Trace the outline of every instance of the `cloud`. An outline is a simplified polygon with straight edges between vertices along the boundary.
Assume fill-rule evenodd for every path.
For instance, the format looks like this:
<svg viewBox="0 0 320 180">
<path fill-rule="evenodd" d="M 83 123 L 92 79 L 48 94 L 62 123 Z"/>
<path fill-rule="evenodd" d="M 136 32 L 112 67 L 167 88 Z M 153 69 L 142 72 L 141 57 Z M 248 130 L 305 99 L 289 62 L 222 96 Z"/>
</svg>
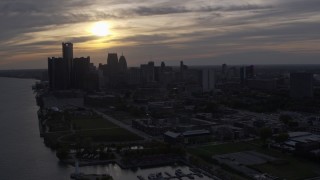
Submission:
<svg viewBox="0 0 320 180">
<path fill-rule="evenodd" d="M 129 14 L 130 12 L 133 14 L 141 16 L 163 15 L 172 14 L 182 13 L 201 12 L 208 12 L 229 11 L 243 11 L 256 10 L 273 8 L 270 6 L 266 6 L 264 5 L 262 6 L 250 4 L 244 4 L 246 5 L 242 5 L 236 6 L 235 5 L 229 6 L 203 6 L 199 7 L 189 8 L 183 6 L 173 7 L 165 7 L 161 6 L 159 7 L 155 7 L 141 6 L 131 10 L 129 10 Z"/>
<path fill-rule="evenodd" d="M 14 15 L 16 13 L 25 14 L 42 12 L 41 11 L 39 8 L 32 4 L 23 2 L 8 2 L 6 3 L 0 3 L 0 12 L 2 15 L 5 14 Z"/>
<path fill-rule="evenodd" d="M 132 61 L 138 62 L 151 54 L 155 57 L 171 59 L 184 58 L 214 57 L 231 52 L 235 53 L 257 51 L 263 52 L 275 50 L 285 53 L 292 51 L 298 51 L 301 55 L 313 53 L 320 49 L 314 45 L 320 41 L 320 34 L 316 31 L 320 28 L 319 23 L 320 0 L 272 0 L 268 1 L 260 0 L 214 0 L 210 1 L 204 0 L 163 0 L 159 1 L 153 0 L 137 0 L 133 2 L 128 0 L 57 0 L 53 1 L 35 0 L 0 0 L 0 44 L 1 48 L 0 53 L 6 62 L 15 61 L 14 54 L 25 55 L 29 58 L 34 55 L 32 60 L 41 58 L 46 59 L 47 54 L 59 54 L 61 41 L 68 40 L 80 45 L 83 50 L 94 58 L 94 53 L 105 53 L 105 51 L 98 52 L 98 49 L 108 49 L 113 48 L 121 51 L 125 50 L 132 54 Z M 93 22 L 101 20 L 109 21 L 112 26 L 113 35 L 101 41 L 84 31 Z M 91 44 L 87 48 L 83 47 L 86 43 Z M 287 63 L 291 60 L 282 56 Z"/>
</svg>

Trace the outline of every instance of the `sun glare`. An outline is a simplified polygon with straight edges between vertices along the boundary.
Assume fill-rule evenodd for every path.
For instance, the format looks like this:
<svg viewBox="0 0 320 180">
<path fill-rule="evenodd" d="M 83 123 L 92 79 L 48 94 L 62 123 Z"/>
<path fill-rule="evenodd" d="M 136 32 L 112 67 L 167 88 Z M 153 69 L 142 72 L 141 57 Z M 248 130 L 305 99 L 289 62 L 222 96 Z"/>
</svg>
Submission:
<svg viewBox="0 0 320 180">
<path fill-rule="evenodd" d="M 110 34 L 109 27 L 108 23 L 106 22 L 98 22 L 94 24 L 91 30 L 91 33 L 94 35 L 99 36 L 101 37 L 106 36 Z"/>
</svg>

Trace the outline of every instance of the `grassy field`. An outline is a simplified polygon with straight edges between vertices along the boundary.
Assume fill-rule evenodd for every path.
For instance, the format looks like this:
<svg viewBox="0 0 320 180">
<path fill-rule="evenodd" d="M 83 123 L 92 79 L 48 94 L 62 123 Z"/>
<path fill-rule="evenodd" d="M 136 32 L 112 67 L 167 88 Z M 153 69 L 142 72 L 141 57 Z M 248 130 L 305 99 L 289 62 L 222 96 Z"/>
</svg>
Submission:
<svg viewBox="0 0 320 180">
<path fill-rule="evenodd" d="M 123 128 L 121 128 L 113 123 L 105 119 L 101 118 L 76 118 L 78 119 L 73 118 L 71 121 L 74 131 L 72 131 L 61 133 L 52 133 L 47 135 L 46 138 L 51 144 L 64 143 L 71 143 L 76 142 L 77 139 L 81 139 L 90 138 L 94 142 L 125 142 L 143 140 L 141 137 Z"/>
<path fill-rule="evenodd" d="M 202 148 L 200 148 L 211 153 L 211 155 L 215 155 L 231 153 L 236 152 L 250 150 L 254 147 L 250 144 L 246 143 L 231 143 L 229 144 L 223 144 L 215 146 L 206 146 Z"/>
<path fill-rule="evenodd" d="M 137 118 L 135 118 L 135 117 L 126 112 L 120 111 L 116 111 L 111 114 L 109 114 L 109 115 L 118 120 L 126 124 L 130 125 L 132 124 L 132 120 Z"/>
<path fill-rule="evenodd" d="M 133 141 L 144 140 L 141 137 L 126 130 L 127 129 L 119 128 L 111 128 L 113 129 L 97 130 L 85 130 L 77 131 L 75 134 L 67 136 L 66 136 L 60 140 L 65 141 L 73 142 L 76 141 L 77 138 L 83 139 L 85 138 L 89 138 L 93 140 L 93 142 L 122 142 Z"/>
<path fill-rule="evenodd" d="M 315 173 L 316 169 L 315 165 L 311 165 L 307 162 L 301 163 L 301 164 L 294 162 L 290 162 L 290 160 L 287 164 L 283 164 L 279 165 L 270 163 L 263 164 L 261 165 L 257 165 L 251 168 L 258 170 L 262 172 L 267 172 L 273 175 L 291 180 L 296 180 L 310 178 L 320 175 Z"/>
<path fill-rule="evenodd" d="M 111 128 L 118 127 L 118 126 L 107 120 L 102 118 L 94 118 L 92 119 L 72 119 L 71 121 L 74 125 L 76 130 L 81 129 L 79 130 L 88 129 L 96 129 L 107 128 Z"/>
<path fill-rule="evenodd" d="M 202 158 L 204 160 L 208 162 L 213 162 L 212 160 L 212 156 L 217 155 L 231 153 L 243 151 L 252 150 L 253 146 L 249 144 L 245 143 L 228 143 L 230 144 L 212 145 L 205 146 L 194 148 L 189 148 L 188 150 L 190 153 Z"/>
<path fill-rule="evenodd" d="M 312 177 L 319 176 L 316 172 L 320 172 L 320 166 L 317 164 L 304 159 L 297 158 L 271 149 L 262 148 L 262 147 L 258 145 L 254 145 L 253 143 L 245 143 L 239 142 L 241 143 L 233 143 L 217 145 L 211 145 L 194 148 L 189 148 L 188 150 L 190 153 L 195 155 L 210 163 L 214 163 L 211 156 L 222 154 L 232 153 L 236 152 L 252 150 L 265 154 L 270 155 L 276 158 L 283 160 L 284 163 L 279 164 L 271 163 L 267 163 L 260 165 L 255 165 L 251 167 L 257 170 L 271 174 L 282 178 L 289 179 L 303 179 Z"/>
</svg>

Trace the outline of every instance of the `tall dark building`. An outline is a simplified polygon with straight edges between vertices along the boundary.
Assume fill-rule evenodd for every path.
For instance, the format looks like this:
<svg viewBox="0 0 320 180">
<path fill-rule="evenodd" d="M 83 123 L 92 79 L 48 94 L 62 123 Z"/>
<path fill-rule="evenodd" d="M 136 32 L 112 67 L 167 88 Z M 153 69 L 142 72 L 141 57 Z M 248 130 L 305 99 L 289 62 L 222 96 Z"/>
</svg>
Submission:
<svg viewBox="0 0 320 180">
<path fill-rule="evenodd" d="M 222 74 L 225 75 L 227 74 L 227 64 L 222 64 Z"/>
<path fill-rule="evenodd" d="M 241 84 L 245 84 L 246 83 L 248 79 L 250 79 L 254 78 L 254 66 L 252 65 L 248 66 L 244 66 L 240 68 L 240 76 Z"/>
<path fill-rule="evenodd" d="M 64 67 L 61 73 L 63 73 L 63 75 L 65 78 L 65 89 L 71 88 L 72 87 L 73 71 L 72 73 L 73 67 L 73 44 L 69 42 L 65 43 L 62 43 L 63 58 L 64 62 Z"/>
<path fill-rule="evenodd" d="M 186 80 L 186 72 L 188 68 L 188 66 L 186 65 L 184 65 L 183 61 L 180 61 L 180 80 L 182 81 Z"/>
<path fill-rule="evenodd" d="M 99 69 L 103 71 L 104 80 L 106 87 L 115 88 L 119 88 L 125 86 L 126 82 L 126 80 L 127 74 L 126 76 L 127 68 L 127 63 L 126 58 L 122 55 L 121 55 L 119 60 L 118 57 L 117 53 L 108 53 L 107 62 L 107 64 L 103 65 L 99 65 Z"/>
<path fill-rule="evenodd" d="M 127 70 L 127 63 L 126 59 L 122 54 L 119 60 L 119 63 L 118 64 L 120 72 L 126 72 Z"/>
<path fill-rule="evenodd" d="M 215 87 L 215 77 L 214 79 L 215 73 L 213 69 L 203 69 L 202 72 L 202 90 L 203 92 L 207 92 L 214 91 Z"/>
<path fill-rule="evenodd" d="M 149 64 L 142 64 L 140 65 L 141 73 L 142 82 L 145 83 L 154 82 L 155 80 L 155 70 L 154 63 L 155 62 L 151 61 L 149 62 L 147 63 Z"/>
<path fill-rule="evenodd" d="M 249 79 L 254 78 L 255 75 L 254 70 L 254 66 L 252 65 L 248 66 L 246 68 L 246 77 Z"/>
<path fill-rule="evenodd" d="M 165 63 L 166 62 L 161 62 L 161 69 L 164 70 L 166 66 Z"/>
<path fill-rule="evenodd" d="M 55 90 L 65 90 L 73 88 L 79 89 L 83 89 L 86 78 L 86 76 L 90 70 L 90 57 L 84 58 L 85 57 L 77 58 L 73 59 L 73 44 L 69 42 L 67 43 L 62 43 L 62 57 L 58 58 L 53 57 L 48 59 L 48 72 L 50 89 Z"/>
<path fill-rule="evenodd" d="M 48 58 L 48 69 L 49 85 L 50 89 L 65 89 L 66 84 L 66 80 L 64 77 L 64 73 L 60 73 L 62 72 L 60 71 L 65 69 L 65 64 L 63 58 L 59 58 L 51 57 L 53 58 Z"/>
<path fill-rule="evenodd" d="M 108 53 L 107 61 L 108 69 L 109 72 L 107 72 L 112 74 L 118 72 L 119 68 L 118 63 L 118 58 L 117 53 Z"/>
<path fill-rule="evenodd" d="M 90 69 L 90 57 L 85 58 L 83 57 L 79 58 L 75 58 L 73 61 L 73 88 L 79 89 L 83 89 L 84 87 L 85 81 L 87 76 Z"/>
<path fill-rule="evenodd" d="M 291 73 L 290 76 L 290 94 L 292 98 L 312 98 L 314 95 L 313 88 L 313 84 L 314 78 L 312 73 Z"/>
</svg>

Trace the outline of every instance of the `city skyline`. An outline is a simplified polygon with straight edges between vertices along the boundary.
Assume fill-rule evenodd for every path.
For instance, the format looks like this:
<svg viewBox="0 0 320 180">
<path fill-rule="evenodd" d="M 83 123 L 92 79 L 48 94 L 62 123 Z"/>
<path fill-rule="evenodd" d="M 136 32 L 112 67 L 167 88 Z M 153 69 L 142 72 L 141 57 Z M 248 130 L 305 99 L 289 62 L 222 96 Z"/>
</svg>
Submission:
<svg viewBox="0 0 320 180">
<path fill-rule="evenodd" d="M 45 68 L 47 64 L 47 57 L 61 56 L 59 43 L 69 41 L 75 44 L 74 50 L 78 57 L 85 57 L 90 56 L 93 63 L 106 63 L 108 53 L 115 52 L 123 52 L 128 61 L 128 66 L 135 66 L 151 60 L 157 62 L 164 61 L 169 65 L 177 64 L 181 60 L 191 65 L 212 65 L 225 63 L 230 64 L 301 64 L 316 63 L 320 56 L 318 44 L 320 40 L 320 36 L 318 32 L 320 17 L 318 13 L 320 9 L 320 2 L 315 0 L 304 1 L 300 0 L 280 1 L 245 0 L 239 1 L 230 0 L 224 1 L 205 1 L 201 0 L 193 1 L 138 1 L 131 3 L 124 0 L 116 1 L 86 0 L 49 2 L 37 0 L 28 0 L 23 2 L 17 1 L 0 1 L 0 24 L 3 28 L 0 37 L 1 53 L 0 69 L 14 69 Z M 103 22 L 97 27 L 105 28 L 107 32 L 96 31 L 97 22 Z"/>
</svg>

